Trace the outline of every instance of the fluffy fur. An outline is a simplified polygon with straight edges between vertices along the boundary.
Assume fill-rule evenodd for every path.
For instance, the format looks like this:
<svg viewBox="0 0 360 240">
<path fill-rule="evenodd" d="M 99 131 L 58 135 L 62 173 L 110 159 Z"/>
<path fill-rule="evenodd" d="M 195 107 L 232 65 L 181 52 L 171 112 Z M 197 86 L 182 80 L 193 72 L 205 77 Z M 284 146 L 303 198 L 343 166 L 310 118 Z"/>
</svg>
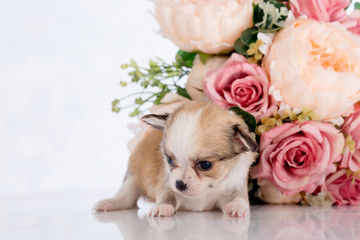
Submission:
<svg viewBox="0 0 360 240">
<path fill-rule="evenodd" d="M 98 211 L 107 211 L 133 208 L 140 196 L 156 203 L 148 215 L 155 216 L 168 217 L 174 215 L 177 210 L 207 211 L 218 207 L 227 215 L 235 217 L 243 217 L 249 214 L 249 205 L 247 189 L 248 172 L 251 164 L 257 156 L 258 147 L 242 118 L 211 103 L 191 102 L 180 107 L 171 114 L 157 115 L 152 114 L 144 116 L 143 120 L 154 127 L 138 144 L 130 158 L 127 175 L 119 192 L 112 198 L 103 200 L 95 204 L 94 209 Z M 203 169 L 201 163 L 205 162 L 212 165 L 209 169 Z"/>
</svg>

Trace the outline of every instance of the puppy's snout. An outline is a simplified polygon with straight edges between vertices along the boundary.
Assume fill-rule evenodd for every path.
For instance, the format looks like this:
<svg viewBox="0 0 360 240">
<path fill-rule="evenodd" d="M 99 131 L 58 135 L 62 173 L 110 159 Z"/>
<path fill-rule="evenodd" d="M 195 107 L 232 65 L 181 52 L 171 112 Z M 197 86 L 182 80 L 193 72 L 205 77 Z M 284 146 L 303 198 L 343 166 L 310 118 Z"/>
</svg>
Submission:
<svg viewBox="0 0 360 240">
<path fill-rule="evenodd" d="M 175 186 L 176 184 L 176 188 L 181 191 L 182 191 L 186 190 L 187 186 L 188 185 L 181 180 L 177 180 Z"/>
</svg>

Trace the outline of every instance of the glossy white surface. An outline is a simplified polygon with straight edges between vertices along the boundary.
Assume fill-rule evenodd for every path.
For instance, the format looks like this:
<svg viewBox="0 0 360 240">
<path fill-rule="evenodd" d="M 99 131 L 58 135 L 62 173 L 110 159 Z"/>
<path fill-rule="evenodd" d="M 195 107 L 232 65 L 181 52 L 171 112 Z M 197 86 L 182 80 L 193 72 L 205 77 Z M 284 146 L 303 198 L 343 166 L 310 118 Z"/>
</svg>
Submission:
<svg viewBox="0 0 360 240">
<path fill-rule="evenodd" d="M 344 240 L 353 239 L 360 239 L 360 207 L 315 208 L 300 206 L 284 206 L 264 205 L 251 207 L 251 217 L 250 221 L 225 217 L 219 211 L 209 212 L 178 212 L 174 218 L 148 218 L 146 214 L 151 204 L 140 202 L 141 208 L 114 212 L 96 213 L 91 213 L 91 207 L 94 202 L 105 196 L 101 194 L 77 194 L 26 197 L 16 198 L 6 198 L 0 199 L 0 240 L 16 240 L 25 239 L 30 240 L 85 239 L 89 240 L 94 239 L 118 240 L 125 239 L 129 240 L 138 239 L 204 239 L 208 240 L 217 239 L 340 239 Z"/>
</svg>

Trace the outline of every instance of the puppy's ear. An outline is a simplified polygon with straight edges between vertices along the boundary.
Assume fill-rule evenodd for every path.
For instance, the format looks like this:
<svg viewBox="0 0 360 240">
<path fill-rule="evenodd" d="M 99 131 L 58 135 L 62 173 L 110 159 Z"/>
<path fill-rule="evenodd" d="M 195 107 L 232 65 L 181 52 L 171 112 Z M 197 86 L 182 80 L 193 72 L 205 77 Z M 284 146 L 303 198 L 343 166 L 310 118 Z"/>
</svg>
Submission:
<svg viewBox="0 0 360 240">
<path fill-rule="evenodd" d="M 166 122 L 169 116 L 169 114 L 164 114 L 160 115 L 154 114 L 150 114 L 143 116 L 141 119 L 146 123 L 157 129 L 162 130 L 164 129 Z"/>
<path fill-rule="evenodd" d="M 240 145 L 240 149 L 246 149 L 246 151 L 257 152 L 258 152 L 259 148 L 259 147 L 255 139 L 255 136 L 251 136 L 253 135 L 247 130 L 245 126 L 239 125 L 237 124 L 233 126 L 233 128 L 235 132 L 235 138 L 236 142 Z"/>
</svg>

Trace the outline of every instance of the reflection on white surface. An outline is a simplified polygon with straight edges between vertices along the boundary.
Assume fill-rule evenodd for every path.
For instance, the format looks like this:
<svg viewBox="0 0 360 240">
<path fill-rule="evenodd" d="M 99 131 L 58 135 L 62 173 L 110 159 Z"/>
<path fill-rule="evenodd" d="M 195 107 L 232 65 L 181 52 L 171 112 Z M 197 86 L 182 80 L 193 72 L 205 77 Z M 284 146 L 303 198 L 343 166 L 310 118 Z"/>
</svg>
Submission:
<svg viewBox="0 0 360 240">
<path fill-rule="evenodd" d="M 206 239 L 288 239 L 360 239 L 360 207 L 315 208 L 303 206 L 261 205 L 251 207 L 251 219 L 249 228 L 249 221 L 241 219 L 224 217 L 221 212 L 178 212 L 176 216 L 171 218 L 151 218 L 138 213 L 144 210 L 127 210 L 114 212 L 94 213 L 94 217 L 97 221 L 105 223 L 114 223 L 119 229 L 124 239 Z"/>
<path fill-rule="evenodd" d="M 146 216 L 140 217 L 136 210 L 123 210 L 123 211 L 99 213 L 95 213 L 93 216 L 100 222 L 114 223 L 119 229 L 123 237 L 130 240 L 135 239 L 202 239 L 206 240 L 229 239 L 248 239 L 247 235 L 249 226 L 249 220 L 240 219 L 234 218 L 224 217 L 221 212 L 178 212 L 175 217 L 167 218 L 154 218 Z"/>
<path fill-rule="evenodd" d="M 360 239 L 360 207 L 341 207 L 317 208 L 302 206 L 285 206 L 264 205 L 260 206 L 252 206 L 251 210 L 252 215 L 251 216 L 250 235 L 255 239 L 334 239 Z"/>
<path fill-rule="evenodd" d="M 0 198 L 0 240 L 63 240 L 82 239 L 91 240 L 100 239 L 108 240 L 179 239 L 204 239 L 208 240 L 217 239 L 267 239 L 286 240 L 307 239 L 356 240 L 360 239 L 360 207 L 313 208 L 302 206 L 283 206 L 265 205 L 251 206 L 251 215 L 250 222 L 246 220 L 224 217 L 220 211 L 208 212 L 179 212 L 172 218 L 149 218 L 145 215 L 149 209 L 149 205 L 140 204 L 142 208 L 112 212 L 92 213 L 91 208 L 95 201 L 102 198 L 104 194 L 76 193 L 67 195 L 36 196 L 19 198 Z"/>
</svg>

